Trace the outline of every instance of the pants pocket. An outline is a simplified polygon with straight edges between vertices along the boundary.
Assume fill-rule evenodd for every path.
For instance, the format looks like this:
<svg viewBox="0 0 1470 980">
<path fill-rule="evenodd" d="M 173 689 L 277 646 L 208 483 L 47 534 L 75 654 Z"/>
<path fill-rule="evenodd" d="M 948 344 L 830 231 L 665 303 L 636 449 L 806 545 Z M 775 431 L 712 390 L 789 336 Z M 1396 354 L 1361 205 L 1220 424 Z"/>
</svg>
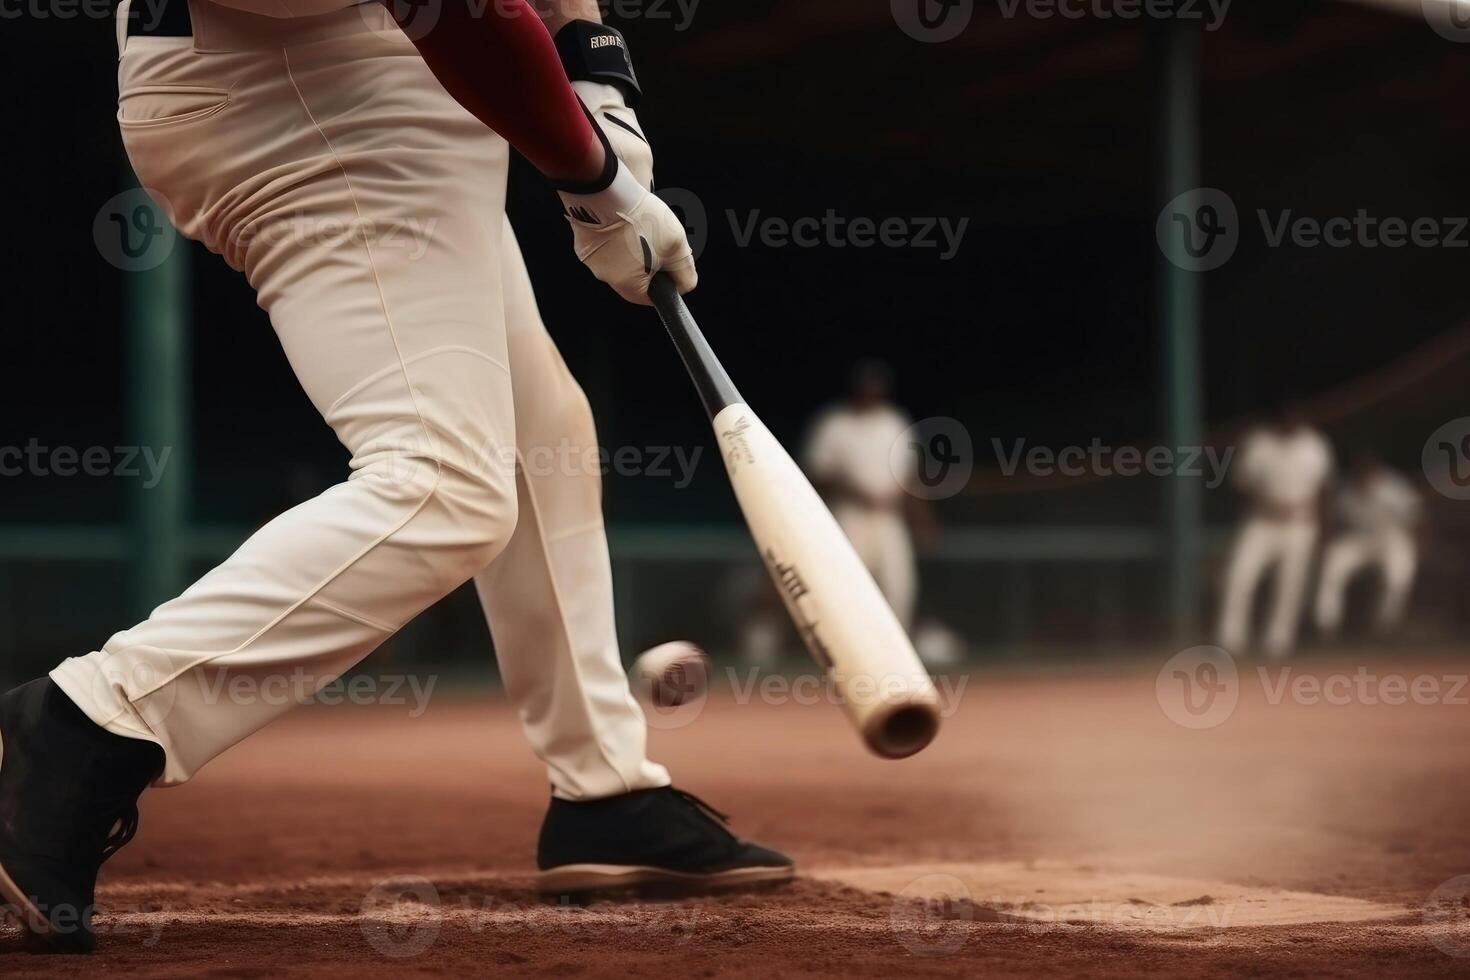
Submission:
<svg viewBox="0 0 1470 980">
<path fill-rule="evenodd" d="M 146 84 L 126 89 L 119 97 L 118 123 L 125 128 L 142 128 L 188 122 L 209 117 L 229 106 L 230 96 L 229 90 L 202 86 L 174 84 Z"/>
</svg>

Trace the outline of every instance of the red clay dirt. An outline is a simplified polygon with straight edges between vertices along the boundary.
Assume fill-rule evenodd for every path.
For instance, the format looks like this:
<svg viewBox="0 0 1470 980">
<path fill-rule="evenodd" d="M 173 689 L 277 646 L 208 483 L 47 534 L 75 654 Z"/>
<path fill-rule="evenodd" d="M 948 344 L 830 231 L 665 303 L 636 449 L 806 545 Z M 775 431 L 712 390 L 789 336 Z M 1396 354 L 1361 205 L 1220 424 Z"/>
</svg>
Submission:
<svg viewBox="0 0 1470 980">
<path fill-rule="evenodd" d="M 544 771 L 521 741 L 516 720 L 498 696 L 437 698 L 420 719 L 403 706 L 306 708 L 227 754 L 189 786 L 147 795 L 141 836 L 106 869 L 101 900 L 105 952 L 85 962 L 25 956 L 11 927 L 0 928 L 0 977 L 423 977 L 485 975 L 608 977 L 1021 976 L 1466 976 L 1470 971 L 1470 922 L 1428 923 L 1418 910 L 1439 884 L 1470 871 L 1470 707 L 1448 693 L 1467 668 L 1449 661 L 1374 665 L 1375 673 L 1443 678 L 1438 704 L 1270 702 L 1281 667 L 1262 680 L 1247 667 L 1239 707 L 1219 728 L 1192 732 L 1167 719 L 1155 698 L 1156 665 L 1036 674 L 983 673 L 971 677 L 939 741 L 919 757 L 895 764 L 867 756 L 835 706 L 740 702 L 722 690 L 689 726 L 652 733 L 653 751 L 682 785 L 734 815 L 737 832 L 789 850 L 813 873 L 903 867 L 898 878 L 973 866 L 981 883 L 997 864 L 1042 883 L 1034 900 L 983 892 L 939 907 L 807 876 L 785 891 L 678 902 L 605 902 L 581 909 L 545 905 L 532 896 L 533 846 L 547 794 Z M 1372 921 L 1177 928 L 1132 928 L 1109 916 L 1081 920 L 1066 910 L 1036 918 L 1055 867 L 1098 881 L 1095 899 L 1128 911 L 1152 901 L 1136 882 L 1163 876 L 1255 890 L 1268 905 L 1279 889 L 1374 903 L 1389 913 Z M 1357 663 L 1312 661 L 1293 675 L 1354 675 Z M 1222 901 L 1206 894 L 1159 906 L 1169 916 Z"/>
</svg>

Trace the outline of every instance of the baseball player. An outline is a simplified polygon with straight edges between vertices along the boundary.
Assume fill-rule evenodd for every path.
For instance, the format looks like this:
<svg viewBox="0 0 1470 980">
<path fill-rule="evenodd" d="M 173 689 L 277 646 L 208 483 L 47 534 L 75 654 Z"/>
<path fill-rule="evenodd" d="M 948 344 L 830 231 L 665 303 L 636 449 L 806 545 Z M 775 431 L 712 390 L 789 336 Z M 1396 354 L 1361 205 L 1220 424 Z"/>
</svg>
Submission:
<svg viewBox="0 0 1470 980">
<path fill-rule="evenodd" d="M 1252 598 L 1263 576 L 1275 568 L 1274 595 L 1265 638 L 1265 648 L 1271 656 L 1283 657 L 1290 653 L 1296 639 L 1311 562 L 1319 531 L 1319 500 L 1334 468 L 1331 448 L 1324 436 L 1293 411 L 1284 412 L 1274 424 L 1254 431 L 1245 438 L 1235 463 L 1234 476 L 1237 489 L 1247 498 L 1249 510 L 1230 557 L 1219 624 L 1219 645 L 1236 654 L 1248 650 Z"/>
<path fill-rule="evenodd" d="M 1369 454 L 1356 459 L 1349 478 L 1336 497 L 1336 510 L 1342 529 L 1327 543 L 1316 605 L 1316 623 L 1324 633 L 1335 634 L 1342 626 L 1345 594 L 1352 579 L 1362 571 L 1376 568 L 1381 573 L 1382 589 L 1373 623 L 1381 633 L 1394 629 L 1402 619 L 1419 564 L 1416 533 L 1422 519 L 1422 499 L 1409 480 Z"/>
<path fill-rule="evenodd" d="M 905 482 L 916 464 L 903 437 L 912 422 L 890 402 L 891 373 L 886 365 L 871 360 L 855 367 L 848 400 L 826 411 L 815 424 L 806 450 L 806 469 L 906 630 L 911 628 L 917 595 L 918 579 L 911 525 L 927 538 L 933 535 L 932 515 L 924 501 L 905 492 Z"/>
<path fill-rule="evenodd" d="M 714 810 L 670 786 L 668 772 L 645 756 L 646 723 L 628 688 L 614 634 L 611 576 L 596 475 L 533 464 L 535 446 L 596 444 L 590 408 L 541 324 L 525 269 L 504 211 L 509 148 L 515 145 L 558 189 L 580 259 L 625 299 L 645 304 L 651 275 L 663 270 L 683 292 L 697 284 L 691 251 L 678 219 L 650 190 L 653 156 L 632 107 L 640 91 L 622 36 L 601 24 L 595 0 L 562 0 L 539 13 L 522 0 L 477 4 L 452 0 L 396 10 L 344 0 L 170 0 L 138 18 L 119 8 L 120 126 L 134 168 L 187 236 L 201 241 L 249 278 L 305 391 L 351 454 L 351 478 L 274 519 L 183 594 L 93 651 L 0 699 L 0 895 L 43 949 L 92 950 L 91 912 L 99 866 L 137 832 L 137 799 L 148 786 L 174 786 L 285 711 L 275 700 L 231 698 L 231 681 L 309 674 L 324 684 L 340 676 L 426 607 L 473 577 L 490 620 L 506 686 L 554 788 L 537 855 L 543 891 L 560 893 L 666 881 L 702 888 L 790 879 L 790 859 L 734 837 Z M 395 247 L 387 228 L 433 228 L 414 250 Z M 327 225 L 350 234 L 312 234 Z"/>
</svg>

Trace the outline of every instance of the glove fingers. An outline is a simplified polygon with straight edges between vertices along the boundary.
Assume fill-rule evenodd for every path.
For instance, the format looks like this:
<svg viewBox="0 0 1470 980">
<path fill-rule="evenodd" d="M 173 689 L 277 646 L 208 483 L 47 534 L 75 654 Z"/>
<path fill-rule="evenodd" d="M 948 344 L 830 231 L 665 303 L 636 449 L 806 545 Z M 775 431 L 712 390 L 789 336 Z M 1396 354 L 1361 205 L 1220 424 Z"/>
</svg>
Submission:
<svg viewBox="0 0 1470 980">
<path fill-rule="evenodd" d="M 680 295 L 687 294 L 697 288 L 699 278 L 692 255 L 692 253 L 683 260 L 663 266 L 662 271 L 669 275 L 674 282 Z"/>
<path fill-rule="evenodd" d="M 611 286 L 626 301 L 649 306 L 648 289 L 653 274 L 667 270 L 681 294 L 690 291 L 698 284 L 693 253 L 683 224 L 666 203 L 637 184 L 624 164 L 619 180 L 624 182 L 606 193 L 612 197 L 615 189 L 624 196 L 609 210 L 595 200 L 587 203 L 577 199 L 568 201 L 568 215 L 574 231 L 576 253 L 599 280 Z M 610 223 L 596 225 L 599 214 Z"/>
</svg>

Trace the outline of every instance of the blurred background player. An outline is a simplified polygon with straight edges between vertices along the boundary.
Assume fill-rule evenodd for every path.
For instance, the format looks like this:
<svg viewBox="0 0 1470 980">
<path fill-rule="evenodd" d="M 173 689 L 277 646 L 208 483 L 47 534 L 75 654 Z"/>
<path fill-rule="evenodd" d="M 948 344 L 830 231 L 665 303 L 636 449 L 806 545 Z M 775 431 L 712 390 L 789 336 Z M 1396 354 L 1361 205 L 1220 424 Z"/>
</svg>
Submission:
<svg viewBox="0 0 1470 980">
<path fill-rule="evenodd" d="M 1228 565 L 1218 631 L 1218 644 L 1237 655 L 1250 648 L 1251 602 L 1262 577 L 1275 567 L 1274 594 L 1263 646 L 1270 655 L 1280 657 L 1289 654 L 1295 642 L 1313 553 L 1319 534 L 1319 502 L 1333 469 L 1332 449 L 1326 438 L 1295 409 L 1287 409 L 1272 423 L 1247 434 L 1234 465 L 1235 488 L 1247 499 L 1247 514 L 1233 548 Z"/>
<path fill-rule="evenodd" d="M 1379 632 L 1391 631 L 1402 619 L 1418 567 L 1416 532 L 1421 522 L 1423 501 L 1409 480 L 1369 453 L 1355 460 L 1350 476 L 1333 501 L 1341 529 L 1326 546 L 1315 612 L 1317 625 L 1324 633 L 1335 634 L 1343 624 L 1346 591 L 1356 574 L 1375 566 L 1382 574 L 1382 588 L 1373 623 Z"/>
<path fill-rule="evenodd" d="M 904 437 L 912 421 L 890 401 L 893 374 L 886 363 L 870 359 L 854 366 L 847 400 L 824 411 L 816 420 L 807 447 L 805 465 L 811 480 L 824 498 L 906 630 L 912 629 L 918 584 L 914 535 L 927 547 L 937 531 L 929 503 L 906 492 L 904 483 L 916 464 Z"/>
</svg>

